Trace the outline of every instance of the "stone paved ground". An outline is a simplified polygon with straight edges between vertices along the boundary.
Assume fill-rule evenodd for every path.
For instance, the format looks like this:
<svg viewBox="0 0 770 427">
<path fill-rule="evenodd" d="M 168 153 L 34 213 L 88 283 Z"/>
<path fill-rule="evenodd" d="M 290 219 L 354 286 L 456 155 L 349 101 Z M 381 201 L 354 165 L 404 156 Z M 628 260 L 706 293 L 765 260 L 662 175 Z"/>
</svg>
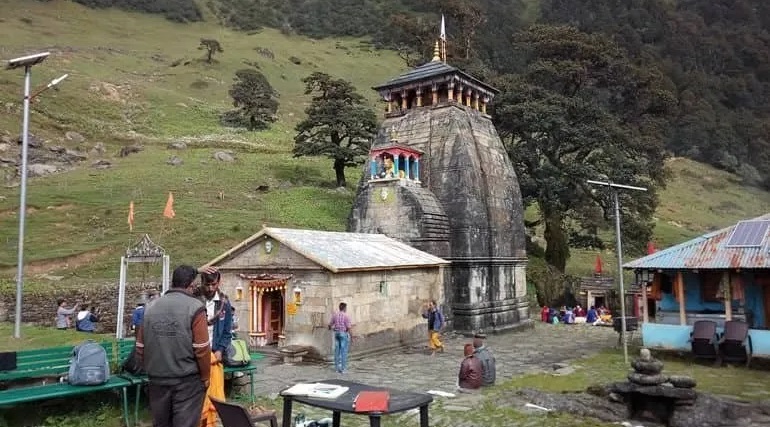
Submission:
<svg viewBox="0 0 770 427">
<path fill-rule="evenodd" d="M 421 348 L 391 353 L 351 362 L 349 372 L 341 375 L 334 372 L 331 366 L 311 365 L 269 365 L 256 378 L 256 395 L 264 397 L 259 400 L 280 410 L 280 400 L 277 395 L 281 390 L 298 382 L 336 378 L 412 391 L 440 390 L 454 393 L 457 373 L 462 356 L 463 343 L 470 342 L 468 338 L 450 335 L 444 338 L 446 352 L 432 357 Z M 512 377 L 534 372 L 551 371 L 553 363 L 564 362 L 591 355 L 616 344 L 617 336 L 611 328 L 586 326 L 547 325 L 538 322 L 533 329 L 498 335 L 492 335 L 486 340 L 496 356 L 498 384 Z M 458 394 L 453 398 L 436 397 L 430 411 L 432 427 L 452 426 L 544 426 L 543 417 L 537 416 L 522 420 L 520 416 L 512 414 L 512 408 L 499 407 L 493 400 L 494 392 L 481 395 Z M 418 425 L 414 413 L 385 418 L 384 426 Z M 311 418 L 318 419 L 329 415 L 298 404 L 294 412 L 302 411 Z M 368 425 L 363 417 L 343 416 L 343 426 Z"/>
</svg>

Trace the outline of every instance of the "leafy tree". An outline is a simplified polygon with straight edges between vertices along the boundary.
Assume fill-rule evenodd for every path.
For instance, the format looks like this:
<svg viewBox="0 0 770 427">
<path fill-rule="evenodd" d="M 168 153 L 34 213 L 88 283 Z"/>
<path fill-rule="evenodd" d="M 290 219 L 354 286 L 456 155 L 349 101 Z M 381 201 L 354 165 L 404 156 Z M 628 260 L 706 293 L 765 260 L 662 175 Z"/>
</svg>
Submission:
<svg viewBox="0 0 770 427">
<path fill-rule="evenodd" d="M 620 48 L 607 37 L 582 33 L 571 27 L 535 26 L 516 37 L 515 44 L 529 60 L 525 74 L 504 76 L 496 83 L 504 92 L 496 100 L 494 112 L 498 128 L 506 143 L 515 168 L 526 204 L 538 203 L 540 222 L 545 226 L 546 260 L 560 271 L 564 271 L 569 254 L 569 239 L 574 227 L 591 235 L 613 215 L 613 205 L 606 191 L 592 189 L 585 180 L 605 177 L 611 181 L 650 188 L 647 193 L 620 193 L 625 241 L 640 249 L 652 234 L 651 217 L 657 204 L 656 187 L 664 184 L 664 155 L 660 120 L 672 103 L 673 97 L 665 88 L 658 72 L 633 66 Z"/>
<path fill-rule="evenodd" d="M 205 61 L 209 64 L 211 64 L 213 60 L 213 55 L 216 53 L 222 53 L 223 49 L 218 41 L 214 39 L 201 39 L 199 44 L 198 50 L 206 50 L 206 56 Z"/>
<path fill-rule="evenodd" d="M 295 138 L 294 157 L 323 155 L 333 159 L 333 167 L 335 171 L 337 187 L 346 186 L 345 167 L 360 165 L 365 161 L 370 147 L 370 140 L 374 136 L 377 125 L 375 113 L 366 104 L 364 98 L 355 89 L 351 83 L 342 79 L 335 79 L 326 73 L 315 72 L 302 80 L 305 85 L 305 95 L 313 94 L 312 101 L 305 111 L 307 117 L 296 126 L 297 134 Z"/>
<path fill-rule="evenodd" d="M 232 124 L 247 126 L 249 130 L 257 130 L 266 128 L 277 119 L 276 114 L 279 104 L 277 100 L 277 92 L 272 87 L 266 77 L 260 72 L 254 69 L 241 69 L 236 72 L 235 82 L 229 91 L 229 95 L 233 98 L 233 105 L 239 109 L 225 114 L 224 119 Z"/>
</svg>

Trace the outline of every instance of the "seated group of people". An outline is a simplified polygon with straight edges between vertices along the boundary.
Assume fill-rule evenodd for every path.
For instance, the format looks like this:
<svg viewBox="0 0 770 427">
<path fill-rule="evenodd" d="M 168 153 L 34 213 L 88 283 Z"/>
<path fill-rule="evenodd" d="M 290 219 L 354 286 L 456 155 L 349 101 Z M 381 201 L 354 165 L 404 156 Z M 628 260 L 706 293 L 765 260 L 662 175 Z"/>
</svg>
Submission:
<svg viewBox="0 0 770 427">
<path fill-rule="evenodd" d="M 583 323 L 593 325 L 599 325 L 612 324 L 612 316 L 610 310 L 603 306 L 598 308 L 591 306 L 587 312 L 579 303 L 575 308 L 563 306 L 557 311 L 554 307 L 543 306 L 541 309 L 541 321 L 546 323 L 557 324 L 561 323 L 570 324 Z"/>
<path fill-rule="evenodd" d="M 484 386 L 494 385 L 496 377 L 496 372 L 495 359 L 489 348 L 484 343 L 482 337 L 478 336 L 472 342 L 464 345 L 464 358 L 461 364 L 458 379 L 458 387 L 459 391 L 476 390 Z"/>
<path fill-rule="evenodd" d="M 81 308 L 79 302 L 69 309 L 66 306 L 67 301 L 60 297 L 57 301 L 57 309 L 55 317 L 55 321 L 57 329 L 64 330 L 68 329 L 74 326 L 77 331 L 94 333 L 96 329 L 96 323 L 99 322 L 100 310 L 95 306 L 86 304 Z M 74 324 L 73 326 L 72 315 L 76 315 Z"/>
</svg>

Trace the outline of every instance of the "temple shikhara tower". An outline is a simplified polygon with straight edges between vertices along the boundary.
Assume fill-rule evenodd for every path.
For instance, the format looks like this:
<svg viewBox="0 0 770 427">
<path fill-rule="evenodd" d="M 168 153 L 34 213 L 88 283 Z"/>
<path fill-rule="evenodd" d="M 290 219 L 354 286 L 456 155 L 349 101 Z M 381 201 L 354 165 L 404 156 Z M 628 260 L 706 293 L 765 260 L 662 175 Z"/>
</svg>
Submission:
<svg viewBox="0 0 770 427">
<path fill-rule="evenodd" d="M 443 308 L 454 329 L 466 333 L 510 329 L 529 319 L 526 291 L 526 242 L 521 195 L 515 172 L 487 111 L 487 106 L 498 92 L 495 88 L 446 63 L 446 51 L 442 29 L 442 38 L 436 44 L 433 60 L 373 88 L 385 102 L 385 118 L 372 144 L 363 179 L 350 216 L 348 229 L 353 232 L 382 233 L 452 262 L 445 270 Z"/>
</svg>

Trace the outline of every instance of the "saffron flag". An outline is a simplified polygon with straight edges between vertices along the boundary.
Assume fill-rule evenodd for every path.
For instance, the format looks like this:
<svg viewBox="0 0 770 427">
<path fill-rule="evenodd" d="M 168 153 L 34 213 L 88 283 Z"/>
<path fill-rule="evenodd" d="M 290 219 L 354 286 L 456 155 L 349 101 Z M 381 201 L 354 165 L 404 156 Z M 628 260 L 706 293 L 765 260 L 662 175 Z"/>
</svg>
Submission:
<svg viewBox="0 0 770 427">
<path fill-rule="evenodd" d="M 129 226 L 130 231 L 133 231 L 134 219 L 134 203 L 132 200 L 129 205 L 129 210 L 127 222 Z"/>
<path fill-rule="evenodd" d="M 173 207 L 174 200 L 173 195 L 170 191 L 169 194 L 168 198 L 163 214 L 164 217 L 169 218 L 171 219 L 175 217 L 175 213 Z"/>
</svg>

